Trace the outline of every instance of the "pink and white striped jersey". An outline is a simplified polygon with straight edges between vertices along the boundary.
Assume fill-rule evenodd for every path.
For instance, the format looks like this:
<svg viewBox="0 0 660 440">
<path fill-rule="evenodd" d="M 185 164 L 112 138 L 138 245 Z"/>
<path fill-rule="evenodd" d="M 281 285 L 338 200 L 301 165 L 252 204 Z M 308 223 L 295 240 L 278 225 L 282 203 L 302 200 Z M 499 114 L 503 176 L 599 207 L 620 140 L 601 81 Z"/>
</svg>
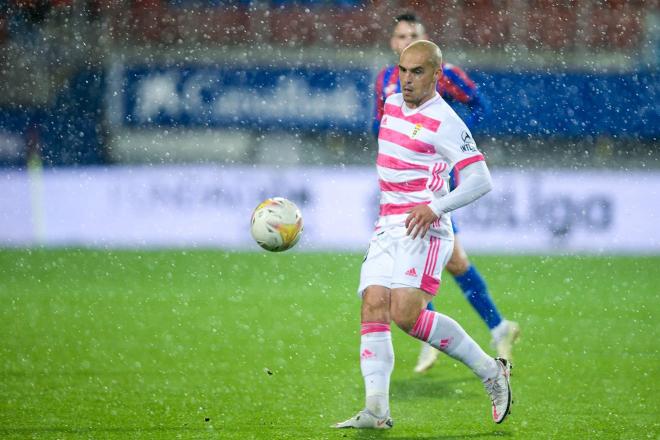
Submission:
<svg viewBox="0 0 660 440">
<path fill-rule="evenodd" d="M 379 218 L 375 229 L 404 226 L 408 211 L 417 205 L 430 203 L 434 197 L 442 197 L 449 192 L 449 172 L 455 167 L 457 173 L 464 167 L 476 161 L 484 160 L 483 155 L 479 152 L 467 126 L 447 103 L 437 94 L 418 108 L 410 109 L 404 103 L 402 94 L 398 93 L 386 98 L 379 131 L 377 166 L 381 194 Z M 449 214 L 445 214 L 430 227 L 429 234 L 445 238 L 453 238 L 453 233 Z"/>
</svg>

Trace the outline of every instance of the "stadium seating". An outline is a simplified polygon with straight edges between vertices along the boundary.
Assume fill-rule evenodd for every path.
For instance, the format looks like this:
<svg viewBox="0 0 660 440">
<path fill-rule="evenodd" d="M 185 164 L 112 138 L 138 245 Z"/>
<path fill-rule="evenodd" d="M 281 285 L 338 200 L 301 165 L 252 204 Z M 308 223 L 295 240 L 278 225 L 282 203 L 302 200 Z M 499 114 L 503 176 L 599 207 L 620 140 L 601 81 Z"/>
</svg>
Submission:
<svg viewBox="0 0 660 440">
<path fill-rule="evenodd" d="M 527 14 L 528 19 L 526 27 L 524 31 L 526 35 L 526 46 L 532 49 L 537 48 L 542 48 L 556 50 L 570 50 L 575 47 L 578 31 L 578 2 L 574 0 L 563 2 L 558 2 L 550 0 L 534 0 L 529 3 Z M 552 25 L 548 26 L 548 17 L 552 17 Z"/>
<path fill-rule="evenodd" d="M 382 45 L 388 21 L 392 16 L 404 10 L 414 10 L 424 17 L 431 36 L 445 46 L 462 47 L 500 48 L 509 44 L 526 46 L 529 50 L 572 50 L 577 47 L 610 50 L 627 50 L 640 47 L 643 39 L 643 18 L 657 7 L 657 2 L 640 0 L 534 0 L 526 1 L 504 0 L 443 0 L 431 1 L 413 0 L 371 1 L 349 0 L 272 0 L 268 2 L 249 0 L 133 0 L 122 2 L 107 0 L 89 0 L 81 4 L 90 18 L 99 17 L 111 23 L 112 37 L 123 42 L 173 44 L 205 42 L 211 44 L 232 45 L 263 41 L 282 46 L 335 45 L 365 47 Z M 20 27 L 12 32 L 12 24 L 23 20 L 40 21 L 53 10 L 74 10 L 72 0 L 52 0 L 40 3 L 38 8 L 30 2 L 13 0 L 0 13 L 0 44 L 20 32 Z"/>
<path fill-rule="evenodd" d="M 631 49 L 638 46 L 640 42 L 642 33 L 641 22 L 646 6 L 653 2 L 635 1 L 607 0 L 604 7 L 594 7 L 588 21 L 589 32 L 588 37 L 588 44 L 593 47 L 604 48 Z"/>
<path fill-rule="evenodd" d="M 495 49 L 511 44 L 524 46 L 531 50 L 572 50 L 579 46 L 613 50 L 640 47 L 643 33 L 642 18 L 653 7 L 652 2 L 612 0 L 597 2 L 586 0 L 533 0 L 526 2 L 507 0 L 447 0 L 429 1 L 409 0 L 364 2 L 348 0 L 324 1 L 316 0 L 272 1 L 267 4 L 247 1 L 134 0 L 128 12 L 115 9 L 111 21 L 116 22 L 114 37 L 122 40 L 128 38 L 143 42 L 170 44 L 203 42 L 227 45 L 262 41 L 281 46 L 339 45 L 365 47 L 382 45 L 389 19 L 403 10 L 414 10 L 424 17 L 431 38 L 443 42 L 443 46 Z"/>
</svg>

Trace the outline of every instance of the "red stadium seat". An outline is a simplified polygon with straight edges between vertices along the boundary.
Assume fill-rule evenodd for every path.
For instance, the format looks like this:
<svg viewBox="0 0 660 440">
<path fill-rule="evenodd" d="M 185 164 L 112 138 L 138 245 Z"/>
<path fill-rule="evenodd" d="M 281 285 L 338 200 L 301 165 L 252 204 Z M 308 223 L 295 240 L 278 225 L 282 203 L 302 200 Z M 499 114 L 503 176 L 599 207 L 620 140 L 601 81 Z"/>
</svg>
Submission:
<svg viewBox="0 0 660 440">
<path fill-rule="evenodd" d="M 269 16 L 269 22 L 270 32 L 269 41 L 274 44 L 289 46 L 308 46 L 316 43 L 318 39 L 317 26 L 318 17 L 317 12 L 314 8 L 308 8 L 296 5 L 282 7 L 271 10 Z"/>
<path fill-rule="evenodd" d="M 593 5 L 589 16 L 587 33 L 589 45 L 593 47 L 616 49 L 628 49 L 639 45 L 642 35 L 642 18 L 644 10 L 644 2 L 635 1 L 629 2 L 618 0 L 610 0 L 597 5 Z"/>
<path fill-rule="evenodd" d="M 136 39 L 143 42 L 155 42 L 172 43 L 177 41 L 180 37 L 176 16 L 166 5 L 157 0 L 136 0 L 129 12 L 127 22 L 123 23 L 120 22 L 117 32 L 124 35 L 114 35 L 117 37 L 127 39 Z"/>
<path fill-rule="evenodd" d="M 218 7 L 214 8 L 203 8 L 195 9 L 184 14 L 178 14 L 178 23 L 179 31 L 184 41 L 189 42 L 216 43 L 225 45 L 238 44 L 249 42 L 253 37 L 250 31 L 250 17 L 247 10 L 243 7 Z"/>
<path fill-rule="evenodd" d="M 377 6 L 372 4 L 361 8 L 334 8 L 327 10 L 326 15 L 330 22 L 322 21 L 329 28 L 328 33 L 331 43 L 346 46 L 357 47 L 372 46 L 380 44 L 386 40 L 389 36 L 389 30 L 386 30 L 382 24 L 382 12 Z"/>
<path fill-rule="evenodd" d="M 462 10 L 459 17 L 459 24 L 461 31 L 461 35 L 462 43 L 477 47 L 488 48 L 494 48 L 501 47 L 506 43 L 510 41 L 511 33 L 511 17 L 513 13 L 506 0 L 465 0 L 463 4 Z"/>
<path fill-rule="evenodd" d="M 575 46 L 578 26 L 577 22 L 579 9 L 578 0 L 567 0 L 559 2 L 555 0 L 536 0 L 529 3 L 528 17 L 526 29 L 526 46 L 531 49 L 571 49 Z"/>
</svg>

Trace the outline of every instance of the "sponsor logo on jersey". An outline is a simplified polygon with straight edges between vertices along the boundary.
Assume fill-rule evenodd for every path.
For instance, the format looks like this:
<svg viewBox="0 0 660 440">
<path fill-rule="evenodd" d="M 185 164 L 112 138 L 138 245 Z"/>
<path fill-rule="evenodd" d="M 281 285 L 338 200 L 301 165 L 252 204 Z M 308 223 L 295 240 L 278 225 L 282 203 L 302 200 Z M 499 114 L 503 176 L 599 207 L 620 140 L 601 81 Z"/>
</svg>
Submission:
<svg viewBox="0 0 660 440">
<path fill-rule="evenodd" d="M 468 132 L 464 130 L 461 134 L 461 138 L 463 142 L 463 143 L 460 147 L 461 151 L 466 152 L 476 152 L 477 150 L 476 143 Z"/>
</svg>

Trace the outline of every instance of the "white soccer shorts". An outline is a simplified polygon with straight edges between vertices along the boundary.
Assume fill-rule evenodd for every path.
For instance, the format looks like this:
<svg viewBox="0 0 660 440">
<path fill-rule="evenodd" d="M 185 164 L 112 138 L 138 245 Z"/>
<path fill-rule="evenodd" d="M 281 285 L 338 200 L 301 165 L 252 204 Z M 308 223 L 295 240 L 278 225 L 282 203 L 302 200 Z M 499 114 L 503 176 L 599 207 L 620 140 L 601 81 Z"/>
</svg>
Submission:
<svg viewBox="0 0 660 440">
<path fill-rule="evenodd" d="M 423 239 L 417 238 L 413 240 L 407 235 L 405 227 L 395 227 L 375 232 L 371 239 L 361 270 L 358 294 L 361 297 L 365 289 L 371 285 L 380 285 L 388 288 L 407 287 L 418 288 L 431 295 L 435 295 L 440 284 L 442 271 L 451 256 L 454 244 L 453 239 L 441 238 L 427 234 Z"/>
</svg>

